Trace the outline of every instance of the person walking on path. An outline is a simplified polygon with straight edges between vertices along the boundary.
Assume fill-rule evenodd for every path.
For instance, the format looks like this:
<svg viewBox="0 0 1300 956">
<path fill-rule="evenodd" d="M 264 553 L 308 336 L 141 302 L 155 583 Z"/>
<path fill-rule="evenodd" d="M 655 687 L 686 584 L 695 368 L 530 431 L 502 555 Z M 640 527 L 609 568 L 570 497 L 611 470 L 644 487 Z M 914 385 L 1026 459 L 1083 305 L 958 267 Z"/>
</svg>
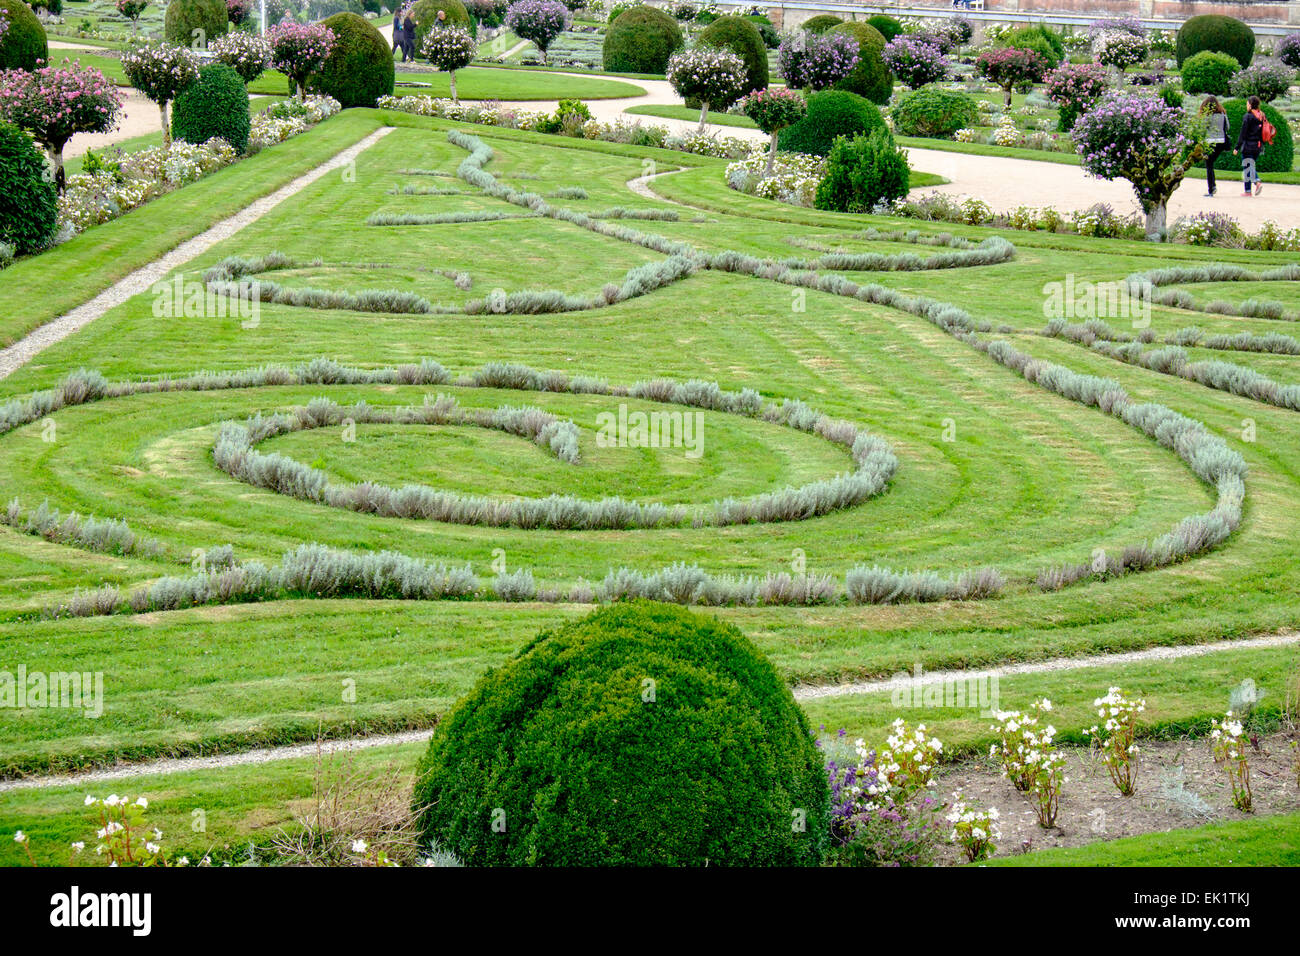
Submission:
<svg viewBox="0 0 1300 956">
<path fill-rule="evenodd" d="M 1208 114 L 1206 141 L 1209 151 L 1206 157 L 1207 197 L 1214 197 L 1217 190 L 1215 174 L 1215 163 L 1220 154 L 1228 149 L 1228 140 L 1229 124 L 1225 109 L 1214 96 L 1209 96 L 1202 105 L 1201 111 Z"/>
<path fill-rule="evenodd" d="M 395 53 L 402 49 L 404 55 L 403 29 L 402 22 L 402 8 L 399 6 L 394 9 L 392 25 L 392 52 Z"/>
<path fill-rule="evenodd" d="M 415 48 L 416 26 L 412 11 L 409 7 L 406 11 L 403 23 L 403 62 L 415 60 Z"/>
<path fill-rule="evenodd" d="M 1259 195 L 1262 190 L 1262 184 L 1257 171 L 1257 162 L 1263 147 L 1264 119 L 1260 110 L 1260 99 L 1252 95 L 1248 100 L 1248 109 L 1243 115 L 1241 127 L 1234 155 L 1239 152 L 1242 158 L 1244 196 L 1251 196 L 1253 183 L 1253 195 Z"/>
</svg>

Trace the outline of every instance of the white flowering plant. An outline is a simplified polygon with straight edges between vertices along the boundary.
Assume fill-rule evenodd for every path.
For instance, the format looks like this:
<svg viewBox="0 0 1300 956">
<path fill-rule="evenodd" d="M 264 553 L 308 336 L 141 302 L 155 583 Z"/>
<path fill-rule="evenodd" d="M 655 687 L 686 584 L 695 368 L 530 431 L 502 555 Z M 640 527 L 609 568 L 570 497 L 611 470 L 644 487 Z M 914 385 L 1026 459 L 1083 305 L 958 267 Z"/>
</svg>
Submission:
<svg viewBox="0 0 1300 956">
<path fill-rule="evenodd" d="M 97 808 L 97 825 L 93 855 L 109 867 L 141 866 L 188 866 L 188 857 L 172 857 L 166 854 L 162 846 L 163 834 L 161 830 L 149 824 L 146 818 L 148 800 L 142 796 L 133 800 L 126 796 L 112 794 L 102 799 L 91 795 L 85 797 L 84 806 Z M 12 839 L 21 846 L 32 866 L 38 865 L 30 847 L 30 839 L 24 831 L 18 830 Z M 75 841 L 70 844 L 70 865 L 79 861 L 86 849 L 87 841 Z"/>
<path fill-rule="evenodd" d="M 1250 779 L 1249 757 L 1247 747 L 1249 741 L 1241 721 L 1235 717 L 1232 711 L 1228 711 L 1222 722 L 1217 719 L 1212 720 L 1210 738 L 1211 746 L 1215 761 L 1227 774 L 1232 791 L 1234 805 L 1243 812 L 1251 812 L 1253 808 L 1253 797 Z"/>
<path fill-rule="evenodd" d="M 1095 725 L 1085 732 L 1099 751 L 1112 781 L 1123 796 L 1131 796 L 1135 791 L 1135 779 L 1140 748 L 1135 743 L 1138 715 L 1145 712 L 1145 699 L 1129 699 L 1119 687 L 1109 687 L 1106 696 L 1094 700 L 1093 704 L 1103 722 L 1100 726 Z"/>
<path fill-rule="evenodd" d="M 956 791 L 946 817 L 951 826 L 950 841 L 959 846 L 969 862 L 977 862 L 991 856 L 996 849 L 996 841 L 1000 840 L 999 811 L 995 808 L 980 809 L 966 802 L 961 791 Z"/>
<path fill-rule="evenodd" d="M 768 159 L 762 152 L 731 163 L 725 168 L 727 186 L 740 192 L 799 206 L 811 207 L 814 202 L 817 188 L 826 174 L 826 158 L 802 153 L 780 152 L 770 173 L 768 169 Z"/>
<path fill-rule="evenodd" d="M 215 57 L 217 62 L 230 66 L 237 72 L 246 84 L 253 82 L 271 65 L 271 48 L 265 39 L 258 35 L 241 31 L 231 31 L 215 39 L 209 46 L 209 50 Z"/>
</svg>

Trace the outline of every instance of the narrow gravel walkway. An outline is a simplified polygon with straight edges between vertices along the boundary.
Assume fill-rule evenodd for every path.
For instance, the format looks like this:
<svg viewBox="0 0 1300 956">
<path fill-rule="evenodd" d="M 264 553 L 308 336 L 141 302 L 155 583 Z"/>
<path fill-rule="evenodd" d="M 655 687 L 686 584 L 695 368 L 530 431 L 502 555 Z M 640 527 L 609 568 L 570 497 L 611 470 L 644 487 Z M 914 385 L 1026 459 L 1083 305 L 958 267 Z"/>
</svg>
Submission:
<svg viewBox="0 0 1300 956">
<path fill-rule="evenodd" d="M 34 330 L 22 339 L 0 352 L 0 380 L 7 377 L 43 350 L 73 334 L 121 303 L 148 290 L 171 272 L 256 221 L 282 203 L 332 171 L 351 163 L 358 155 L 392 131 L 393 127 L 383 127 L 337 154 L 319 166 L 272 193 L 254 201 L 237 213 L 181 244 L 151 263 L 131 273 L 84 304 Z"/>
</svg>

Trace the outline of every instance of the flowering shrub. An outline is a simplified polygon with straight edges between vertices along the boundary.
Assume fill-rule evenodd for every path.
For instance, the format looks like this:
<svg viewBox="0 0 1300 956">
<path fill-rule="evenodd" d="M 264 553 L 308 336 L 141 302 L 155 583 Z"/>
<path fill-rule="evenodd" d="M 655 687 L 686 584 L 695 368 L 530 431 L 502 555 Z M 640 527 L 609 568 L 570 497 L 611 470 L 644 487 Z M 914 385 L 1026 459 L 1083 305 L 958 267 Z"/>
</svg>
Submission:
<svg viewBox="0 0 1300 956">
<path fill-rule="evenodd" d="M 1181 182 L 1187 170 L 1202 154 L 1203 134 L 1192 127 L 1191 121 L 1182 110 L 1169 106 L 1158 98 L 1116 92 L 1107 95 L 1075 122 L 1071 135 L 1086 171 L 1101 179 L 1129 179 L 1147 218 L 1146 229 L 1148 237 L 1158 238 L 1164 235 L 1166 205 L 1169 197 Z"/>
<path fill-rule="evenodd" d="M 1054 826 L 1059 806 L 1060 791 L 1065 781 L 1065 758 L 1053 746 L 1056 730 L 1050 723 L 1040 728 L 1040 719 L 1051 710 L 1051 702 L 1045 698 L 1034 701 L 1029 713 L 1015 712 L 995 712 L 994 717 L 999 723 L 992 728 L 999 733 L 1000 742 L 991 747 L 990 754 L 999 758 L 1003 774 L 1017 789 L 1029 794 L 1040 826 L 1047 828 Z"/>
<path fill-rule="evenodd" d="M 0 118 L 31 133 L 35 141 L 47 147 L 56 167 L 56 184 L 62 192 L 66 178 L 63 165 L 63 148 L 77 132 L 107 132 L 115 128 L 123 99 L 121 92 L 98 70 L 74 64 L 70 67 L 43 67 L 33 71 L 13 70 L 0 71 Z"/>
<path fill-rule="evenodd" d="M 778 154 L 773 165 L 770 152 L 767 158 L 757 155 L 731 163 L 726 168 L 727 186 L 740 192 L 790 204 L 811 207 L 814 202 L 817 188 L 825 174 L 826 166 L 825 159 L 803 153 L 787 152 Z"/>
<path fill-rule="evenodd" d="M 187 858 L 170 859 L 162 849 L 163 832 L 146 822 L 147 798 L 140 797 L 133 801 L 127 797 L 113 794 L 101 800 L 87 794 L 84 806 L 98 808 L 98 828 L 95 835 L 97 842 L 93 852 L 110 867 L 139 866 L 186 866 L 189 862 Z M 25 833 L 20 830 L 15 833 L 14 841 L 21 845 L 32 865 L 37 865 Z M 73 860 L 85 851 L 86 841 L 77 841 L 70 844 Z"/>
<path fill-rule="evenodd" d="M 1024 145 L 1024 135 L 1009 116 L 1004 116 L 992 133 L 991 142 L 995 145 L 1009 147 L 1018 147 Z"/>
<path fill-rule="evenodd" d="M 1121 71 L 1144 61 L 1149 53 L 1149 47 L 1144 36 L 1128 32 L 1109 31 L 1101 33 L 1093 38 L 1092 51 L 1098 62 Z"/>
<path fill-rule="evenodd" d="M 224 64 L 235 70 L 246 84 L 253 82 L 271 65 L 271 50 L 266 40 L 261 36 L 241 31 L 232 31 L 209 43 L 209 50 L 214 56 L 217 62 Z"/>
<path fill-rule="evenodd" d="M 697 47 L 692 49 L 675 53 L 669 58 L 666 77 L 677 93 L 685 99 L 698 99 L 701 104 L 699 131 L 704 132 L 708 109 L 712 106 L 725 109 L 742 95 L 746 75 L 744 63 L 738 55 L 728 49 Z"/>
<path fill-rule="evenodd" d="M 1119 17 L 1117 18 L 1105 18 L 1094 21 L 1089 25 L 1088 33 L 1090 37 L 1095 38 L 1101 35 L 1116 33 L 1125 33 L 1142 38 L 1147 37 L 1147 30 L 1141 20 L 1135 17 Z"/>
<path fill-rule="evenodd" d="M 1072 223 L 1076 232 L 1083 236 L 1101 238 L 1122 238 L 1126 230 L 1126 221 L 1116 214 L 1109 204 L 1097 203 L 1085 210 L 1072 213 Z"/>
<path fill-rule="evenodd" d="M 1258 248 L 1268 251 L 1274 250 L 1281 251 L 1300 251 L 1300 228 L 1293 228 L 1285 233 L 1281 228 L 1278 223 L 1272 220 L 1265 220 L 1261 225 L 1260 230 L 1255 239 Z"/>
<path fill-rule="evenodd" d="M 996 849 L 996 841 L 1002 837 L 998 823 L 999 813 L 996 808 L 976 809 L 965 802 L 961 791 L 956 791 L 946 819 L 952 824 L 949 840 L 961 847 L 968 861 L 975 862 L 988 858 Z"/>
<path fill-rule="evenodd" d="M 1256 94 L 1263 102 L 1270 102 L 1286 94 L 1294 77 L 1294 70 L 1276 62 L 1258 60 L 1248 67 L 1235 74 L 1230 83 L 1230 91 L 1235 97 L 1245 98 Z"/>
<path fill-rule="evenodd" d="M 850 74 L 859 62 L 859 45 L 855 38 L 843 33 L 826 33 L 818 34 L 801 31 L 783 34 L 778 50 L 779 69 L 789 88 L 820 90 L 829 88 Z"/>
<path fill-rule="evenodd" d="M 1099 64 L 1094 63 L 1082 64 L 1064 63 L 1045 76 L 1045 93 L 1058 108 L 1060 129 L 1066 133 L 1070 130 L 1078 116 L 1082 113 L 1105 93 L 1108 85 L 1107 71 Z"/>
<path fill-rule="evenodd" d="M 1004 92 L 1006 108 L 1011 106 L 1013 90 L 1028 92 L 1034 83 L 1043 81 L 1049 64 L 1045 57 L 1037 51 L 1008 47 L 983 52 L 976 61 L 977 72 L 999 86 Z"/>
<path fill-rule="evenodd" d="M 1242 248 L 1245 243 L 1245 235 L 1237 221 L 1226 214 L 1201 212 L 1187 217 L 1180 218 L 1174 225 L 1171 232 L 1175 241 L 1182 241 L 1191 245 L 1233 248 Z"/>
<path fill-rule="evenodd" d="M 117 0 L 116 9 L 123 17 L 132 23 L 133 32 L 138 31 L 138 20 L 148 6 L 149 0 Z M 4 30 L 0 30 L 1 35 Z"/>
<path fill-rule="evenodd" d="M 546 51 L 552 41 L 567 28 L 570 21 L 568 8 L 557 0 L 517 0 L 507 8 L 504 23 L 507 28 L 521 38 L 532 41 L 540 51 L 543 64 L 546 59 Z"/>
<path fill-rule="evenodd" d="M 227 15 L 230 22 L 236 25 L 239 25 L 245 22 L 253 8 L 253 0 L 226 0 Z"/>
<path fill-rule="evenodd" d="M 769 178 L 773 175 L 777 155 L 778 135 L 781 130 L 803 118 L 807 112 L 807 103 L 802 95 L 792 90 L 775 87 L 769 87 L 763 90 L 754 91 L 740 101 L 741 110 L 765 133 L 771 137 L 766 173 Z"/>
<path fill-rule="evenodd" d="M 1093 704 L 1104 723 L 1100 728 L 1096 725 L 1086 731 L 1098 749 L 1112 781 L 1123 796 L 1131 796 L 1135 790 L 1134 780 L 1139 749 L 1135 742 L 1138 714 L 1145 711 L 1145 700 L 1127 698 L 1119 687 L 1110 687 L 1105 696 L 1094 700 Z"/>
<path fill-rule="evenodd" d="M 304 97 L 306 79 L 322 66 L 334 48 L 336 36 L 331 28 L 318 24 L 302 24 L 292 21 L 286 13 L 285 19 L 268 29 L 266 36 L 270 48 L 272 66 L 286 74 L 294 82 L 299 100 Z"/>
<path fill-rule="evenodd" d="M 1246 747 L 1247 741 L 1241 721 L 1234 718 L 1233 711 L 1227 711 L 1223 723 L 1216 719 L 1212 720 L 1211 745 L 1215 761 L 1223 768 L 1229 779 L 1235 807 L 1244 812 L 1250 812 L 1253 808 L 1253 798 L 1250 780 L 1249 757 Z"/>
<path fill-rule="evenodd" d="M 420 52 L 436 67 L 449 73 L 451 99 L 458 102 L 455 75 L 456 70 L 466 67 L 472 62 L 477 52 L 477 42 L 467 29 L 454 25 L 448 26 L 439 25 L 432 28 L 425 36 Z"/>
<path fill-rule="evenodd" d="M 882 55 L 886 66 L 898 79 L 910 88 L 915 89 L 928 83 L 940 80 L 947 76 L 949 71 L 949 62 L 934 39 L 921 35 L 903 34 L 886 43 Z"/>
<path fill-rule="evenodd" d="M 1300 69 L 1300 33 L 1288 33 L 1277 45 L 1275 52 L 1279 60 L 1284 64 L 1293 68 Z"/>
<path fill-rule="evenodd" d="M 168 116 L 168 105 L 179 94 L 200 79 L 197 61 L 187 48 L 164 42 L 139 44 L 128 48 L 122 54 L 121 61 L 124 72 L 130 84 L 159 106 L 164 146 L 171 143 L 171 132 Z"/>
</svg>

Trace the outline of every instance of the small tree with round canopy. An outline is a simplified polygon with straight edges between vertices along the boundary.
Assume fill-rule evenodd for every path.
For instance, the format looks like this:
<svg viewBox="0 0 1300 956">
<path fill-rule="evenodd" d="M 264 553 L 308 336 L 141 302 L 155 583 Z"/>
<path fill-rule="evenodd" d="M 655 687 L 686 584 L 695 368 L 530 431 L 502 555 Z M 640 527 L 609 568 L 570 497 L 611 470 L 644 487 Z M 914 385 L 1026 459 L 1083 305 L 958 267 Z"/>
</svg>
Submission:
<svg viewBox="0 0 1300 956">
<path fill-rule="evenodd" d="M 549 44 L 566 29 L 570 22 L 570 12 L 566 6 L 556 0 L 517 0 L 507 8 L 504 24 L 507 28 L 521 38 L 533 42 L 540 52 L 544 64 Z"/>
<path fill-rule="evenodd" d="M 770 136 L 771 140 L 766 169 L 767 176 L 773 175 L 778 145 L 778 135 L 780 131 L 803 118 L 807 112 L 807 103 L 803 96 L 794 90 L 770 87 L 767 89 L 751 93 L 742 100 L 740 105 L 745 113 L 762 131 Z"/>
<path fill-rule="evenodd" d="M 436 68 L 449 72 L 450 82 L 450 94 L 453 101 L 458 102 L 455 74 L 457 70 L 467 66 L 472 62 L 477 52 L 477 43 L 468 30 L 454 26 L 436 26 L 427 33 L 420 51 Z"/>
<path fill-rule="evenodd" d="M 289 19 L 287 15 L 285 19 L 268 30 L 266 35 L 271 51 L 272 65 L 291 78 L 295 86 L 299 100 L 303 99 L 307 78 L 319 69 L 328 58 L 336 41 L 336 36 L 330 28 L 319 24 L 301 24 Z"/>
<path fill-rule="evenodd" d="M 724 109 L 736 101 L 744 92 L 746 74 L 743 59 L 729 50 L 706 47 L 695 48 L 676 53 L 669 59 L 666 77 L 676 92 L 685 99 L 697 99 L 701 104 L 699 131 L 704 132 L 708 111 L 711 106 Z"/>
<path fill-rule="evenodd" d="M 157 105 L 160 111 L 164 146 L 170 146 L 171 140 L 168 106 L 179 94 L 199 79 L 198 63 L 187 48 L 164 42 L 152 42 L 133 46 L 123 53 L 121 61 L 125 75 L 132 86 Z"/>
<path fill-rule="evenodd" d="M 1005 107 L 1011 107 L 1013 90 L 1027 91 L 1034 84 L 1043 80 L 1049 65 L 1045 57 L 1036 51 L 1010 47 L 1004 47 L 982 53 L 975 63 L 978 72 L 1003 89 L 1005 100 Z"/>
</svg>

